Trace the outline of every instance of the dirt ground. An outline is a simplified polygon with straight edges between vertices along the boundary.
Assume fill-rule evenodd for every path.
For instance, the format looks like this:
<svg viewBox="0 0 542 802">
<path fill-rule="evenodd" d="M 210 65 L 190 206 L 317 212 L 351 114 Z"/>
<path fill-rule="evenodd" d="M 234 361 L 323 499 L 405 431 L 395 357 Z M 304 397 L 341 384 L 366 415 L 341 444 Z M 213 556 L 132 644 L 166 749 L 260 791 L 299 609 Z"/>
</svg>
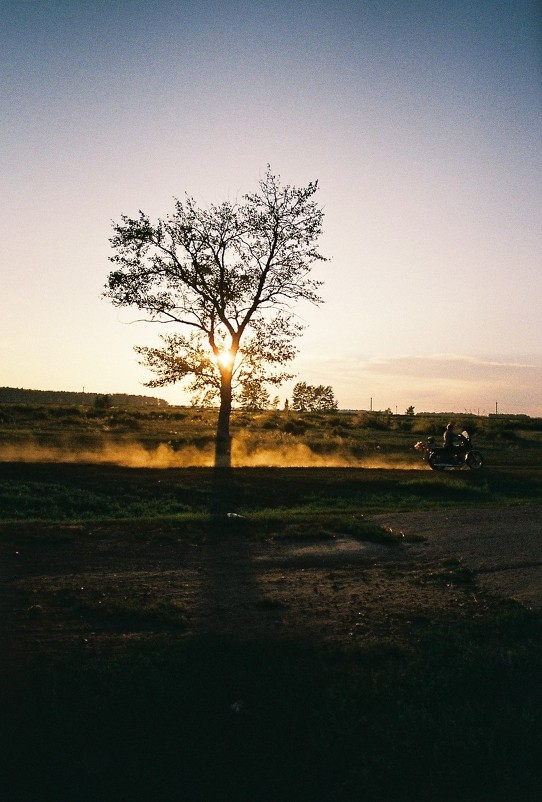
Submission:
<svg viewBox="0 0 542 802">
<path fill-rule="evenodd" d="M 130 536 L 102 528 L 79 527 L 58 533 L 56 542 L 9 542 L 1 544 L 1 609 L 4 668 L 18 670 L 39 657 L 54 659 L 76 654 L 112 654 L 135 641 L 213 635 L 244 640 L 293 639 L 321 644 L 349 644 L 373 638 L 405 643 L 420 636 L 431 623 L 449 624 L 490 614 L 507 597 L 533 608 L 542 606 L 542 506 L 512 508 L 383 514 L 372 518 L 403 537 L 398 545 L 386 546 L 359 542 L 337 532 L 334 539 L 309 543 L 268 540 L 253 543 L 231 531 L 219 542 L 202 543 Z"/>
<path fill-rule="evenodd" d="M 406 513 L 377 516 L 376 520 L 394 530 L 402 531 L 407 537 L 414 534 L 424 539 L 420 545 L 408 547 L 414 560 L 438 560 L 450 555 L 461 561 L 463 566 L 473 572 L 477 587 L 482 591 L 503 598 L 511 598 L 530 608 L 540 608 L 542 604 L 542 506 L 516 506 L 482 510 L 454 509 L 429 513 Z"/>
</svg>

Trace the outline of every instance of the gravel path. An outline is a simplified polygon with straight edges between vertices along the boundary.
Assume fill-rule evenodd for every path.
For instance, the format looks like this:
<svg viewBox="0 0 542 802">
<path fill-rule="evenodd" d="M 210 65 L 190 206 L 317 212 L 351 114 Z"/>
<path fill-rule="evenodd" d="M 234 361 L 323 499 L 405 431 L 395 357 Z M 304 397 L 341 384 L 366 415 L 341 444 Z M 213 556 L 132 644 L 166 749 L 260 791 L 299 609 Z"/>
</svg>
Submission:
<svg viewBox="0 0 542 802">
<path fill-rule="evenodd" d="M 531 607 L 542 607 L 542 507 L 538 505 L 490 509 L 455 509 L 440 511 L 391 513 L 375 516 L 375 520 L 393 529 L 404 532 L 405 536 L 421 536 L 425 541 L 406 545 L 413 558 L 433 560 L 446 557 L 457 558 L 467 568 L 475 572 L 479 586 L 493 593 L 515 599 Z"/>
</svg>

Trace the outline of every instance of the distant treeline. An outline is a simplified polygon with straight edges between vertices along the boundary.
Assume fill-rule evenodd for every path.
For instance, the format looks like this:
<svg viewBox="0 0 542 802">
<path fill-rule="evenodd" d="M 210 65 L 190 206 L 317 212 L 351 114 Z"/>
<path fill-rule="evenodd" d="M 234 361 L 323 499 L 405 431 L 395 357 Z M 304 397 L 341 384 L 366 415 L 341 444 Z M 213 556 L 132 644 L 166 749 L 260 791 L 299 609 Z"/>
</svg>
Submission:
<svg viewBox="0 0 542 802">
<path fill-rule="evenodd" d="M 34 390 L 6 387 L 0 387 L 0 403 L 12 403 L 52 405 L 83 405 L 92 406 L 96 404 L 97 399 L 107 399 L 108 404 L 115 406 L 137 407 L 152 406 L 169 406 L 168 402 L 163 399 L 146 396 L 123 394 L 102 394 L 85 392 L 52 391 Z"/>
</svg>

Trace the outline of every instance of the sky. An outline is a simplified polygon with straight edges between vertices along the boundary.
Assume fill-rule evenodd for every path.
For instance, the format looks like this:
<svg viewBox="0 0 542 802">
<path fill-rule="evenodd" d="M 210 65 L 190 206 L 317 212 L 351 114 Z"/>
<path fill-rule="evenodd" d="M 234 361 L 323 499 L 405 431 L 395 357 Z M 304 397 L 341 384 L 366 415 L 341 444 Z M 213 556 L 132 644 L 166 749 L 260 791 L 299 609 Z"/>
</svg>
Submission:
<svg viewBox="0 0 542 802">
<path fill-rule="evenodd" d="M 176 405 L 190 402 L 180 385 L 152 391 L 143 385 L 152 377 L 138 362 L 133 345 L 158 345 L 157 326 L 137 321 L 137 312 L 116 309 L 101 297 L 109 269 L 111 222 L 144 209 L 154 220 L 173 211 L 173 198 L 189 193 L 202 205 L 237 199 L 256 188 L 268 165 L 286 183 L 302 186 L 318 179 L 317 199 L 326 212 L 320 250 L 330 260 L 315 267 L 314 276 L 323 281 L 324 305 L 295 307 L 306 328 L 293 369 L 299 381 L 332 386 L 340 408 L 440 411 L 542 415 L 542 10 L 538 0 L 233 0 L 16 0 L 0 0 L 0 278 L 0 387 L 157 395 Z M 278 392 L 282 403 L 294 381 Z"/>
</svg>

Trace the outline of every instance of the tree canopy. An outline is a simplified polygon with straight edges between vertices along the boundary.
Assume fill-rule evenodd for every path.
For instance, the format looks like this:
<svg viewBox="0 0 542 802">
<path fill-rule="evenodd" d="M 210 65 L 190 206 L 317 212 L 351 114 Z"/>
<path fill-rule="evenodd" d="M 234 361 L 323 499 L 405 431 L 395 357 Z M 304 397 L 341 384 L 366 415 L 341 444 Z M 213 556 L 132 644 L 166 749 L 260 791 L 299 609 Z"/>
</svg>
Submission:
<svg viewBox="0 0 542 802">
<path fill-rule="evenodd" d="M 338 404 L 335 398 L 333 390 L 331 386 L 317 385 L 319 386 L 309 385 L 304 382 L 298 382 L 293 389 L 292 402 L 293 409 L 297 411 L 333 411 L 338 408 Z"/>
<path fill-rule="evenodd" d="M 111 239 L 114 269 L 110 273 L 104 294 L 117 307 L 134 307 L 143 312 L 149 321 L 182 326 L 186 331 L 163 335 L 163 347 L 136 346 L 136 351 L 155 376 L 146 386 L 157 387 L 188 379 L 188 390 L 198 394 L 203 400 L 220 399 L 216 447 L 216 465 L 229 465 L 230 445 L 229 423 L 233 393 L 238 389 L 241 396 L 265 383 L 277 385 L 290 376 L 283 368 L 297 353 L 294 341 L 303 330 L 291 311 L 296 301 L 322 302 L 318 292 L 321 283 L 310 276 L 313 262 L 324 260 L 316 245 L 322 230 L 323 211 L 313 200 L 319 184 L 313 182 L 302 188 L 283 184 L 268 168 L 256 191 L 243 196 L 240 202 L 225 202 L 202 209 L 191 196 L 175 200 L 172 215 L 154 222 L 142 211 L 134 218 L 122 215 Z"/>
</svg>

